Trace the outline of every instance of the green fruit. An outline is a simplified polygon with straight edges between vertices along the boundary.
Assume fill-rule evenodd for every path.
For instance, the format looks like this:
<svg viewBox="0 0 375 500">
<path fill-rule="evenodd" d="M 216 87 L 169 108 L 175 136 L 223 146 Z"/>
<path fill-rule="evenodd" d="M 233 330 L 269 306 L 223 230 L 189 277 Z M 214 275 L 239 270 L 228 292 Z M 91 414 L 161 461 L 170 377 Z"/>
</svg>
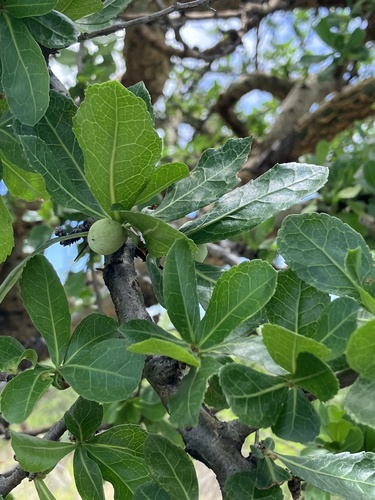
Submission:
<svg viewBox="0 0 375 500">
<path fill-rule="evenodd" d="M 124 243 L 126 235 L 126 231 L 120 223 L 111 219 L 103 219 L 95 222 L 91 227 L 88 234 L 88 243 L 90 248 L 96 253 L 102 255 L 108 255 L 117 251 Z"/>
</svg>

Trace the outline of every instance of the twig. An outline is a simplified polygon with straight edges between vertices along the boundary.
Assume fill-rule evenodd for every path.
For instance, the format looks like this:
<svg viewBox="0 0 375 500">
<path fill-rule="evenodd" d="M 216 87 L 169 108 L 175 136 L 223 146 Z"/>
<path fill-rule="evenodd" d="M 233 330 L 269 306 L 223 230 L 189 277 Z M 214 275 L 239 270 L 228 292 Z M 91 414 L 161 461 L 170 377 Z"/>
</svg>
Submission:
<svg viewBox="0 0 375 500">
<path fill-rule="evenodd" d="M 210 4 L 217 0 L 194 0 L 185 3 L 177 2 L 170 6 L 155 13 L 140 17 L 127 21 L 115 23 L 115 24 L 109 27 L 89 33 L 83 33 L 78 40 L 82 41 L 98 37 L 99 36 L 105 36 L 113 33 L 119 30 L 132 26 L 143 24 L 148 24 L 175 12 L 183 12 L 194 9 L 211 9 Z"/>
</svg>

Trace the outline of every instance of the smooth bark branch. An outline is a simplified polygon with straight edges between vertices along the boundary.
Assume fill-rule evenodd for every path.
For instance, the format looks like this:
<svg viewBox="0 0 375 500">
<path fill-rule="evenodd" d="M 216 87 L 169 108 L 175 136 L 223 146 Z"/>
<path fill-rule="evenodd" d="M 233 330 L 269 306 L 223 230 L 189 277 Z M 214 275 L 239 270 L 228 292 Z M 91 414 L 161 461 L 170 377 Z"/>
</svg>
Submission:
<svg viewBox="0 0 375 500">
<path fill-rule="evenodd" d="M 218 420 L 207 410 L 203 406 L 200 413 L 199 423 L 197 427 L 180 430 L 189 454 L 203 462 L 214 471 L 221 487 L 230 474 L 240 471 L 252 470 L 253 466 L 252 462 L 241 455 L 241 447 L 246 436 L 255 430 L 238 423 L 225 423 Z M 104 280 L 110 292 L 120 323 L 132 319 L 150 319 L 145 307 L 142 295 L 140 291 L 134 266 L 134 248 L 129 240 L 118 252 L 106 258 L 104 273 Z M 157 393 L 166 407 L 171 396 L 175 394 L 184 375 L 185 366 L 179 362 L 170 358 L 162 356 L 149 356 L 146 360 L 144 374 Z"/>
</svg>

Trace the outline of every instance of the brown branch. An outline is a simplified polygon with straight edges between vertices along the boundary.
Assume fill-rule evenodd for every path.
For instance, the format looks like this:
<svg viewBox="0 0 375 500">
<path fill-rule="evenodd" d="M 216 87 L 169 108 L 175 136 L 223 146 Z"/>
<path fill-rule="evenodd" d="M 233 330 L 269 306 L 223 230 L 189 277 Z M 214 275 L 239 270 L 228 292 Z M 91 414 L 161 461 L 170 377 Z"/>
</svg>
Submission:
<svg viewBox="0 0 375 500">
<path fill-rule="evenodd" d="M 239 471 L 251 470 L 253 467 L 252 462 L 243 457 L 240 451 L 244 438 L 255 430 L 248 427 L 220 422 L 208 411 L 202 407 L 197 428 L 180 429 L 186 448 L 190 455 L 200 460 L 215 472 L 221 487 L 230 474 Z M 134 266 L 134 250 L 130 240 L 116 253 L 106 258 L 103 276 L 105 282 L 109 289 L 120 323 L 133 319 L 150 319 L 145 307 L 142 295 L 141 295 Z M 184 365 L 177 361 L 163 356 L 149 356 L 146 360 L 144 374 L 157 393 L 166 407 L 171 396 L 176 393 L 180 382 L 184 374 Z"/>
<path fill-rule="evenodd" d="M 172 13 L 177 12 L 183 12 L 194 9 L 211 9 L 210 5 L 216 0 L 193 0 L 185 3 L 177 2 L 166 8 L 154 13 L 142 17 L 138 17 L 129 21 L 119 22 L 109 27 L 89 33 L 84 33 L 79 36 L 78 41 L 82 41 L 98 37 L 99 36 L 105 36 L 114 33 L 119 30 L 125 29 L 127 27 L 150 23 L 167 16 Z"/>
</svg>

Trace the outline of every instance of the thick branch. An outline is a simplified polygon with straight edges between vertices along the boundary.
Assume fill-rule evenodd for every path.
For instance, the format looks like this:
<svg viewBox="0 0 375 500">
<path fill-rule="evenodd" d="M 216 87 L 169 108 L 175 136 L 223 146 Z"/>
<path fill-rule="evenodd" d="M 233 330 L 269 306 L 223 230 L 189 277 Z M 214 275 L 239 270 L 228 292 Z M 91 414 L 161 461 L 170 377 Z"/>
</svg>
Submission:
<svg viewBox="0 0 375 500">
<path fill-rule="evenodd" d="M 199 459 L 215 472 L 221 486 L 231 473 L 238 471 L 252 470 L 252 462 L 243 457 L 240 451 L 244 438 L 254 430 L 238 424 L 220 422 L 203 407 L 200 413 L 199 423 L 197 427 L 186 429 L 180 429 L 187 451 L 195 458 Z M 149 319 L 137 281 L 133 260 L 134 252 L 130 240 L 115 254 L 107 257 L 103 276 L 114 302 L 119 321 L 123 322 L 132 319 Z M 145 370 L 145 376 L 156 391 L 166 407 L 171 396 L 176 393 L 180 382 L 184 374 L 184 365 L 177 361 L 163 356 L 151 356 L 146 359 Z"/>
</svg>

